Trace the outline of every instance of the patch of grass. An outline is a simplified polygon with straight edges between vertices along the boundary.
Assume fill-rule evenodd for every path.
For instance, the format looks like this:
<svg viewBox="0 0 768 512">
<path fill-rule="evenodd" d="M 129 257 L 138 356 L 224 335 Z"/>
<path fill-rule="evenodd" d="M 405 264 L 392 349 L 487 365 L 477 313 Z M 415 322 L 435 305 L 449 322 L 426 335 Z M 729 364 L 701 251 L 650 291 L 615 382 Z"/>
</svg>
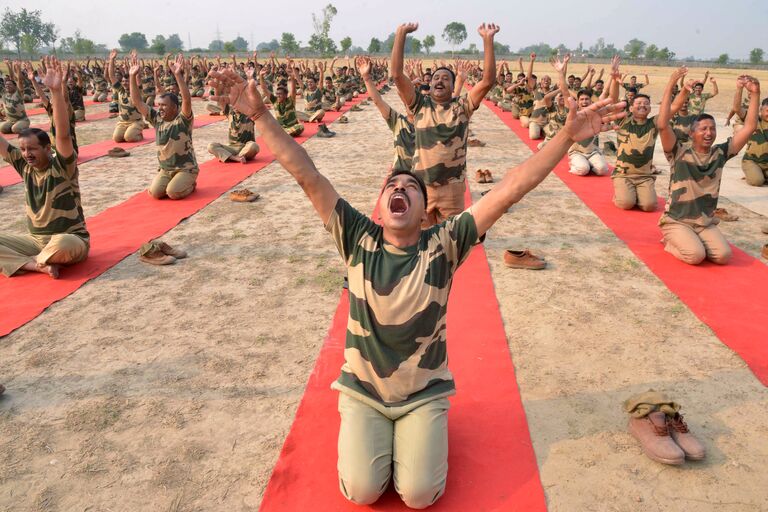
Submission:
<svg viewBox="0 0 768 512">
<path fill-rule="evenodd" d="M 232 234 L 232 239 L 239 239 L 246 238 L 246 233 L 240 229 L 233 229 Z"/>
<path fill-rule="evenodd" d="M 92 402 L 76 408 L 70 411 L 67 415 L 65 420 L 65 424 L 68 429 L 75 431 L 102 431 L 116 424 L 127 407 L 125 400 L 115 397 L 99 402 Z"/>
</svg>

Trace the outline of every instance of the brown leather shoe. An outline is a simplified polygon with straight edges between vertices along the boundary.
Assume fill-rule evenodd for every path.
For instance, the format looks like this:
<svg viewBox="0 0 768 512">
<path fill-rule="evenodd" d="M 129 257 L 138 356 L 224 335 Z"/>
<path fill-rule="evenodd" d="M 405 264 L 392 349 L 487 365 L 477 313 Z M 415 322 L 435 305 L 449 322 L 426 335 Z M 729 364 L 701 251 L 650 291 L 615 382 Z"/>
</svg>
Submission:
<svg viewBox="0 0 768 512">
<path fill-rule="evenodd" d="M 187 257 L 186 251 L 179 249 L 172 248 L 171 246 L 164 242 L 158 241 L 157 246 L 163 253 L 167 255 L 172 256 L 177 259 L 183 259 Z"/>
<path fill-rule="evenodd" d="M 253 202 L 261 196 L 257 193 L 253 192 L 248 189 L 244 188 L 235 190 L 230 193 L 230 199 L 235 202 Z"/>
<path fill-rule="evenodd" d="M 493 175 L 492 174 L 490 170 L 486 169 L 485 171 L 484 169 L 485 179 L 485 183 L 493 183 L 494 181 Z"/>
<path fill-rule="evenodd" d="M 473 139 L 469 139 L 468 142 L 468 146 L 471 147 L 483 147 L 487 144 L 475 138 Z"/>
<path fill-rule="evenodd" d="M 685 459 L 685 453 L 675 442 L 670 435 L 665 412 L 654 412 L 642 418 L 630 417 L 628 428 L 630 433 L 639 441 L 644 452 L 650 459 L 664 464 L 677 465 L 683 464 Z"/>
<path fill-rule="evenodd" d="M 706 456 L 706 450 L 703 444 L 691 434 L 688 427 L 681 414 L 677 413 L 672 417 L 667 416 L 667 426 L 672 438 L 683 451 L 687 459 L 694 460 L 703 460 Z"/>
<path fill-rule="evenodd" d="M 762 257 L 766 259 L 768 259 L 768 244 L 765 244 L 762 249 L 761 254 Z"/>
<path fill-rule="evenodd" d="M 521 251 L 515 250 L 506 250 L 504 254 L 504 264 L 510 268 L 537 270 L 546 268 L 546 261 L 542 258 L 532 253 L 527 249 Z"/>
<path fill-rule="evenodd" d="M 737 221 L 740 217 L 737 215 L 731 214 L 724 208 L 717 208 L 714 213 L 714 216 L 722 220 L 723 221 L 728 222 Z"/>
<path fill-rule="evenodd" d="M 109 157 L 118 158 L 130 156 L 130 153 L 120 147 L 114 147 L 108 150 L 108 155 Z"/>
<path fill-rule="evenodd" d="M 161 250 L 157 242 L 151 242 L 143 245 L 141 249 L 140 248 L 139 260 L 145 263 L 155 265 L 168 265 L 176 262 L 176 258 L 166 254 Z"/>
<path fill-rule="evenodd" d="M 481 169 L 477 169 L 475 175 L 475 181 L 478 183 L 486 183 L 485 171 Z"/>
</svg>

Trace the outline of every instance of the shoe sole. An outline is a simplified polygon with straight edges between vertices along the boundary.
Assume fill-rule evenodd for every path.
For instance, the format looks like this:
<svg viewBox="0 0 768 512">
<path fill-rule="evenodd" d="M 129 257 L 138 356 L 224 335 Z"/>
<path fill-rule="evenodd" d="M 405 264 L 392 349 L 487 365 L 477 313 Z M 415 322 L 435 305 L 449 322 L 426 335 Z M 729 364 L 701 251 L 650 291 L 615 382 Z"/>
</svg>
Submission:
<svg viewBox="0 0 768 512">
<path fill-rule="evenodd" d="M 512 264 L 505 262 L 504 261 L 504 265 L 509 268 L 518 269 L 540 270 L 546 269 L 546 265 L 533 267 L 531 266 L 520 265 L 516 264 Z"/>
</svg>

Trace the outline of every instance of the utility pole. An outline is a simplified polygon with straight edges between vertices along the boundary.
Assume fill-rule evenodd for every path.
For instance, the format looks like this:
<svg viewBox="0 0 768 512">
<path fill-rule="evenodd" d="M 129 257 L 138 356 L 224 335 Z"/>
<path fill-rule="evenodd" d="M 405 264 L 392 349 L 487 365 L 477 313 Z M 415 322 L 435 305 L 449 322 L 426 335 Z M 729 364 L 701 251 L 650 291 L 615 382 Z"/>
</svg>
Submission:
<svg viewBox="0 0 768 512">
<path fill-rule="evenodd" d="M 190 32 L 188 32 L 188 46 L 187 51 L 191 50 L 192 49 L 191 38 Z"/>
</svg>

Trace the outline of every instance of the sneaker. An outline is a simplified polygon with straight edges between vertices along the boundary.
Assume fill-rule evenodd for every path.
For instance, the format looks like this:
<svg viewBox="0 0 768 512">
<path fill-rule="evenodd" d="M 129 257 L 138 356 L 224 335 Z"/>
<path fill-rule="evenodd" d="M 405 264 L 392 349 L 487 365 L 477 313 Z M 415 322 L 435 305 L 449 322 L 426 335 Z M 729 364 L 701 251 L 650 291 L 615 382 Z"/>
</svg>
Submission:
<svg viewBox="0 0 768 512">
<path fill-rule="evenodd" d="M 667 418 L 665 412 L 653 412 L 642 418 L 630 418 L 628 427 L 629 431 L 640 443 L 645 454 L 653 460 L 664 464 L 677 465 L 683 464 L 685 457 L 685 453 L 675 442 L 670 435 L 669 429 L 667 425 Z"/>
<path fill-rule="evenodd" d="M 714 216 L 718 218 L 723 221 L 728 222 L 737 221 L 740 217 L 737 215 L 731 214 L 724 208 L 715 208 Z"/>
<path fill-rule="evenodd" d="M 171 256 L 177 259 L 183 259 L 187 257 L 186 251 L 179 249 L 175 249 L 166 243 L 161 241 L 157 241 L 157 247 L 165 254 Z"/>
<path fill-rule="evenodd" d="M 468 146 L 471 147 L 483 147 L 487 144 L 478 139 L 474 138 L 476 139 L 469 139 L 468 142 Z"/>
<path fill-rule="evenodd" d="M 676 413 L 675 416 L 666 418 L 668 429 L 672 438 L 675 442 L 683 451 L 687 459 L 694 460 L 703 460 L 706 455 L 706 450 L 703 444 L 695 437 L 690 432 L 688 427 L 681 414 Z"/>
<path fill-rule="evenodd" d="M 154 265 L 169 265 L 176 262 L 176 258 L 166 254 L 160 249 L 157 242 L 151 242 L 143 245 L 140 250 L 139 259 L 141 262 Z"/>
<path fill-rule="evenodd" d="M 118 158 L 120 158 L 130 156 L 130 153 L 120 147 L 112 147 L 107 153 L 109 157 Z"/>
<path fill-rule="evenodd" d="M 527 249 L 522 250 L 506 250 L 503 257 L 505 265 L 510 268 L 537 270 L 544 269 L 546 266 L 546 261 L 542 258 L 532 253 Z"/>
<path fill-rule="evenodd" d="M 231 201 L 238 202 L 252 202 L 256 200 L 260 197 L 260 194 L 245 188 L 232 191 L 229 196 Z"/>
</svg>

